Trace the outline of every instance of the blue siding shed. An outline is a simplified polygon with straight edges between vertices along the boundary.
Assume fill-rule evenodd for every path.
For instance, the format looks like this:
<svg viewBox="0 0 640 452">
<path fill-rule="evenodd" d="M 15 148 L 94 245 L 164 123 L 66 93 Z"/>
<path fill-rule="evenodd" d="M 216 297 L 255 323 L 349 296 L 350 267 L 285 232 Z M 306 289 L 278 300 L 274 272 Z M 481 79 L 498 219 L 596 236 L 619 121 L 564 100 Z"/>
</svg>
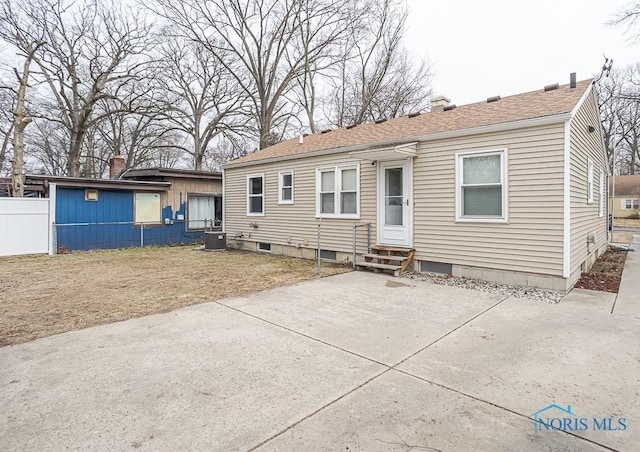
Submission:
<svg viewBox="0 0 640 452">
<path fill-rule="evenodd" d="M 97 189 L 97 200 L 89 201 L 85 199 L 86 188 L 70 187 L 58 187 L 56 191 L 56 232 L 57 246 L 69 250 L 81 250 L 138 247 L 142 246 L 199 243 L 203 237 L 202 231 L 189 232 L 185 231 L 185 222 L 173 219 L 171 206 L 163 206 L 162 217 L 171 220 L 167 223 L 141 226 L 134 223 L 134 203 L 135 191 L 130 189 Z"/>
</svg>

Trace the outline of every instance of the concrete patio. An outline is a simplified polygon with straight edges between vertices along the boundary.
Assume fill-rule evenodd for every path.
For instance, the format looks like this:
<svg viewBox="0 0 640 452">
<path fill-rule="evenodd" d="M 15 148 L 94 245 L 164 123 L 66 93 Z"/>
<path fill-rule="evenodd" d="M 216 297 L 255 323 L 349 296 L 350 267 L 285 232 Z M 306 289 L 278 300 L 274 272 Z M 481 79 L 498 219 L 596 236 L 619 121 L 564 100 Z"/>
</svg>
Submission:
<svg viewBox="0 0 640 452">
<path fill-rule="evenodd" d="M 575 290 L 558 305 L 531 301 L 367 273 L 356 272 L 104 326 L 64 334 L 0 349 L 0 449 L 7 450 L 304 450 L 490 450 L 633 450 L 640 442 L 640 307 L 610 294 Z M 626 418 L 626 431 L 535 431 L 531 414 L 553 403 L 571 407 L 578 416 Z M 634 252 L 629 268 L 639 272 Z"/>
</svg>

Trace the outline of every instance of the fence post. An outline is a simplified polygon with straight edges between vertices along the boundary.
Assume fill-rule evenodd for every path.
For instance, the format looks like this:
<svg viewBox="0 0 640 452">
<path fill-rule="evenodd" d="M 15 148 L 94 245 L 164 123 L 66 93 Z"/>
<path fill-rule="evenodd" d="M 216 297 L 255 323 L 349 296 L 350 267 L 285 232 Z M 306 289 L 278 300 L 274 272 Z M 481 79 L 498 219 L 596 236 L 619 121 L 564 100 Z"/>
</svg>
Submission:
<svg viewBox="0 0 640 452">
<path fill-rule="evenodd" d="M 353 231 L 352 232 L 353 245 L 352 254 L 352 267 L 355 271 L 356 267 L 356 250 L 357 246 L 356 242 L 357 238 L 357 225 L 355 222 L 352 227 Z"/>
<path fill-rule="evenodd" d="M 318 276 L 322 275 L 321 274 L 321 228 L 320 224 L 318 224 L 317 229 L 317 262 L 318 270 L 317 268 Z"/>
<path fill-rule="evenodd" d="M 50 255 L 57 255 L 57 227 L 55 221 L 51 223 L 52 232 L 51 230 L 52 237 Z"/>
<path fill-rule="evenodd" d="M 141 223 L 141 227 L 140 229 L 141 233 L 140 238 L 141 247 L 144 247 L 144 223 Z"/>
</svg>

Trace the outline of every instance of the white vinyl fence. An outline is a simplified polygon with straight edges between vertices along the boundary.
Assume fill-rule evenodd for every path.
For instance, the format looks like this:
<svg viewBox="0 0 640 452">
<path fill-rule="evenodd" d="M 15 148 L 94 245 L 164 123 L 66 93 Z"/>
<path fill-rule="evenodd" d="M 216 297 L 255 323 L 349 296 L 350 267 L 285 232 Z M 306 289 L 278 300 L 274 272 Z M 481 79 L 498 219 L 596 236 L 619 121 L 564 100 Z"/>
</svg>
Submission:
<svg viewBox="0 0 640 452">
<path fill-rule="evenodd" d="M 51 232 L 50 205 L 51 199 L 21 198 L 0 198 L 0 256 L 5 256 L 27 254 L 50 253 L 52 241 L 50 236 Z"/>
</svg>

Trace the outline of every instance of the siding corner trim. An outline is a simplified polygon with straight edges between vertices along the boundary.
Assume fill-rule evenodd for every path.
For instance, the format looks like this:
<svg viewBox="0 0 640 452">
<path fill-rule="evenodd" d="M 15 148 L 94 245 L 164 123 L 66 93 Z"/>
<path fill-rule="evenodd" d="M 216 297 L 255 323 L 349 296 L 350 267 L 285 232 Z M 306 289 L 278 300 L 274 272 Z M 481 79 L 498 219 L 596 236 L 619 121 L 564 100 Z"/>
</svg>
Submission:
<svg viewBox="0 0 640 452">
<path fill-rule="evenodd" d="M 563 278 L 570 278 L 571 261 L 570 263 L 571 249 L 571 221 L 570 217 L 571 209 L 571 188 L 570 184 L 571 164 L 571 119 L 565 121 L 564 132 L 564 150 L 563 171 L 564 175 L 563 180 L 563 205 L 564 209 L 563 222 Z"/>
</svg>

